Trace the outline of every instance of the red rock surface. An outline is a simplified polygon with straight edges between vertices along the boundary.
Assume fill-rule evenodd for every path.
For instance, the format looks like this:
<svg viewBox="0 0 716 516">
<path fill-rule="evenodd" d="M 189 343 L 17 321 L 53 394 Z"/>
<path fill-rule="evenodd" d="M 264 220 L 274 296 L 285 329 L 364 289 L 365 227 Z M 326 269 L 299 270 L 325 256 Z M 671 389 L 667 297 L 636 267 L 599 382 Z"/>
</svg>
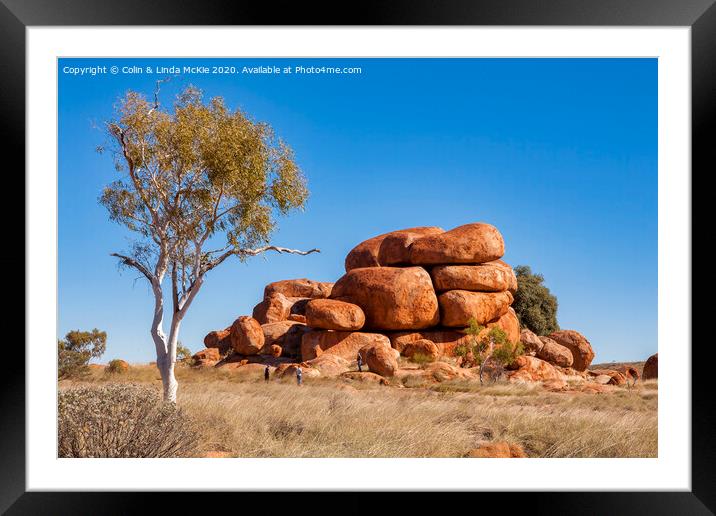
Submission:
<svg viewBox="0 0 716 516">
<path fill-rule="evenodd" d="M 425 339 L 420 339 L 415 341 L 407 343 L 403 348 L 402 355 L 410 358 L 417 354 L 430 358 L 434 360 L 438 358 L 441 353 L 437 345 L 432 341 Z"/>
<path fill-rule="evenodd" d="M 204 343 L 207 348 L 217 348 L 220 353 L 224 353 L 231 348 L 230 327 L 223 330 L 210 331 L 204 338 Z"/>
<path fill-rule="evenodd" d="M 434 234 L 444 231 L 440 228 L 432 227 L 416 227 L 391 232 L 379 235 L 360 243 L 351 250 L 346 257 L 345 262 L 345 270 L 349 271 L 353 269 L 365 267 L 378 267 L 382 265 L 379 258 L 380 249 L 383 242 L 386 237 L 399 235 L 401 234 L 422 236 Z M 400 246 L 405 244 L 406 240 L 401 244 L 397 239 L 394 244 L 390 244 L 390 250 L 386 249 L 385 253 L 387 257 L 397 256 L 401 253 Z"/>
<path fill-rule="evenodd" d="M 358 305 L 333 299 L 316 299 L 310 301 L 306 306 L 306 321 L 308 326 L 318 329 L 353 331 L 361 329 L 365 322 L 365 315 L 362 309 Z"/>
<path fill-rule="evenodd" d="M 542 348 L 543 344 L 539 337 L 529 329 L 523 328 L 520 332 L 520 340 L 524 348 L 526 354 L 530 354 L 534 356 L 538 351 Z"/>
<path fill-rule="evenodd" d="M 326 282 L 318 282 L 304 278 L 296 279 L 283 280 L 267 284 L 264 290 L 264 299 L 280 293 L 287 298 L 326 298 L 330 295 L 333 284 Z"/>
<path fill-rule="evenodd" d="M 399 368 L 397 360 L 392 348 L 391 348 L 388 340 L 386 337 L 386 342 L 380 343 L 373 343 L 361 348 L 360 352 L 366 363 L 370 371 L 384 377 L 392 377 Z"/>
<path fill-rule="evenodd" d="M 493 225 L 482 223 L 475 223 L 463 225 L 438 235 L 428 236 L 415 240 L 410 247 L 410 263 L 417 265 L 446 264 L 472 264 L 489 262 L 501 258 L 504 253 L 504 242 L 502 236 Z"/>
<path fill-rule="evenodd" d="M 511 371 L 507 376 L 509 381 L 518 382 L 528 382 L 552 380 L 563 380 L 565 375 L 549 363 L 535 357 L 525 356 L 520 356 L 516 358 L 515 362 L 506 368 Z"/>
<path fill-rule="evenodd" d="M 208 360 L 217 361 L 221 359 L 220 354 L 218 348 L 207 348 L 196 353 L 191 357 L 195 360 Z"/>
<path fill-rule="evenodd" d="M 539 338 L 543 345 L 542 346 L 535 356 L 552 364 L 562 367 L 571 367 L 573 363 L 573 356 L 571 350 L 559 344 L 549 337 L 539 337 Z"/>
<path fill-rule="evenodd" d="M 388 381 L 383 377 L 377 374 L 370 372 L 365 371 L 361 372 L 355 371 L 348 371 L 341 373 L 340 378 L 352 382 L 356 382 L 365 384 L 388 385 Z"/>
<path fill-rule="evenodd" d="M 365 329 L 390 330 L 421 329 L 436 325 L 439 320 L 438 302 L 428 273 L 423 268 L 417 267 L 400 268 L 392 267 L 353 268 L 335 283 L 330 297 L 359 305 L 365 314 Z"/>
<path fill-rule="evenodd" d="M 520 342 L 520 329 L 519 320 L 514 310 L 510 306 L 506 313 L 496 320 L 491 322 L 487 323 L 486 328 L 489 329 L 495 327 L 501 328 L 505 332 L 508 339 L 511 343 L 515 343 Z"/>
<path fill-rule="evenodd" d="M 264 334 L 261 325 L 256 319 L 246 316 L 241 316 L 235 320 L 231 327 L 231 339 L 233 350 L 240 354 L 247 355 L 258 354 L 265 342 Z"/>
<path fill-rule="evenodd" d="M 390 341 L 386 336 L 374 333 L 319 330 L 306 332 L 302 337 L 301 350 L 301 356 L 304 361 L 312 359 L 325 353 L 337 355 L 347 360 L 352 361 L 356 359 L 359 350 L 367 345 L 374 344 L 383 344 L 390 347 Z"/>
<path fill-rule="evenodd" d="M 470 265 L 439 265 L 432 268 L 431 275 L 435 289 L 439 291 L 456 290 L 464 290 L 486 292 L 499 292 L 508 290 L 512 283 L 512 275 L 511 268 L 493 262 L 488 264 Z"/>
<path fill-rule="evenodd" d="M 521 445 L 514 443 L 509 443 L 505 441 L 494 441 L 492 442 L 483 442 L 479 443 L 479 447 L 469 451 L 467 455 L 468 458 L 526 458 L 527 455 Z"/>
<path fill-rule="evenodd" d="M 316 369 L 321 372 L 321 376 L 328 377 L 335 377 L 348 370 L 350 365 L 350 362 L 340 356 L 333 354 L 326 353 L 316 358 L 306 361 L 306 364 L 312 368 Z"/>
<path fill-rule="evenodd" d="M 270 346 L 276 344 L 281 345 L 287 335 L 295 325 L 300 325 L 302 324 L 294 321 L 281 321 L 277 322 L 271 323 L 261 325 L 262 331 L 264 335 L 264 346 Z"/>
<path fill-rule="evenodd" d="M 443 326 L 452 327 L 465 327 L 469 325 L 469 320 L 473 318 L 482 325 L 499 318 L 506 313 L 513 299 L 509 292 L 491 293 L 474 292 L 461 290 L 453 290 L 441 294 L 438 298 L 440 309 L 440 321 Z"/>
<path fill-rule="evenodd" d="M 644 365 L 642 377 L 645 380 L 658 378 L 658 352 L 648 358 Z"/>
<path fill-rule="evenodd" d="M 423 227 L 412 230 L 406 230 L 390 233 L 384 237 L 379 247 L 378 258 L 378 263 L 383 266 L 406 265 L 410 263 L 410 247 L 414 241 L 422 237 L 441 234 L 444 230 L 438 227 Z"/>
<path fill-rule="evenodd" d="M 491 265 L 504 267 L 508 274 L 509 278 L 509 282 L 507 290 L 513 294 L 517 291 L 518 285 L 516 275 L 512 267 L 501 259 L 499 259 L 491 262 L 487 262 L 486 265 Z"/>
<path fill-rule="evenodd" d="M 254 307 L 252 315 L 260 324 L 268 324 L 287 320 L 291 312 L 294 301 L 279 293 L 277 293 L 266 297 Z"/>
<path fill-rule="evenodd" d="M 637 369 L 631 366 L 624 365 L 617 368 L 617 372 L 618 371 L 623 374 L 628 381 L 634 382 L 639 381 L 640 375 Z"/>
<path fill-rule="evenodd" d="M 557 343 L 567 348 L 572 352 L 573 358 L 573 362 L 572 367 L 578 371 L 584 371 L 588 368 L 594 357 L 594 353 L 590 343 L 583 335 L 573 330 L 562 330 L 551 333 L 548 337 Z"/>
<path fill-rule="evenodd" d="M 452 330 L 424 330 L 417 332 L 395 332 L 390 334 L 391 346 L 402 353 L 407 345 L 412 342 L 422 339 L 428 340 L 434 343 L 438 349 L 440 355 L 453 356 L 455 347 L 461 344 L 467 343 L 468 337 L 460 331 Z"/>
</svg>

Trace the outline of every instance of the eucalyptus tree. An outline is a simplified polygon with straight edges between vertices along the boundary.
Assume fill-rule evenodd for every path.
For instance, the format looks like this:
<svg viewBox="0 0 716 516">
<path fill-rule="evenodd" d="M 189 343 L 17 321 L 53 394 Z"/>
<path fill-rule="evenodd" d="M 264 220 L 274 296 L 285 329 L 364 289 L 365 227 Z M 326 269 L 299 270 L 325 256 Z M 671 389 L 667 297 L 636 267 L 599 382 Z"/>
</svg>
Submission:
<svg viewBox="0 0 716 516">
<path fill-rule="evenodd" d="M 242 111 L 229 109 L 220 96 L 204 101 L 201 91 L 190 86 L 182 91 L 168 110 L 159 103 L 159 81 L 152 101 L 131 90 L 116 104 L 114 118 L 105 124 L 118 178 L 104 188 L 99 202 L 108 210 L 110 219 L 126 227 L 136 236 L 128 252 L 111 254 L 124 266 L 135 269 L 149 282 L 154 298 L 153 314 L 150 332 L 156 349 L 157 365 L 162 377 L 165 401 L 175 402 L 178 385 L 174 375 L 178 338 L 182 321 L 205 281 L 206 274 L 232 256 L 242 260 L 270 251 L 306 255 L 319 250 L 300 251 L 270 244 L 270 237 L 276 226 L 276 217 L 304 207 L 308 194 L 305 178 L 296 163 L 292 149 L 276 136 L 269 125 L 255 121 Z M 164 328 L 165 308 L 169 309 L 168 334 Z M 171 288 L 164 288 L 167 277 Z"/>
</svg>

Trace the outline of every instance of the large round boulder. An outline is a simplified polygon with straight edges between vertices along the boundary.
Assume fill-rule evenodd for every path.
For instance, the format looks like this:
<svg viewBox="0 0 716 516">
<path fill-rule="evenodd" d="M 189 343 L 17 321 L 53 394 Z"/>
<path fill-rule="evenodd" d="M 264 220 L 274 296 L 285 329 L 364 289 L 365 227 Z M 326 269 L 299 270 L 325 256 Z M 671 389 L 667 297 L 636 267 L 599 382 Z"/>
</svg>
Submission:
<svg viewBox="0 0 716 516">
<path fill-rule="evenodd" d="M 512 296 L 508 291 L 496 293 L 488 293 L 459 290 L 452 290 L 439 295 L 440 319 L 443 326 L 452 327 L 467 327 L 471 318 L 475 319 L 478 324 L 484 325 L 505 315 L 513 300 Z"/>
<path fill-rule="evenodd" d="M 658 353 L 653 354 L 655 355 L 650 356 L 647 360 L 644 365 L 642 376 L 643 380 L 654 379 L 658 379 Z"/>
<path fill-rule="evenodd" d="M 443 229 L 438 227 L 422 227 L 399 231 L 387 234 L 383 239 L 379 246 L 378 261 L 381 266 L 387 266 L 404 265 L 410 263 L 410 256 L 409 249 L 413 242 L 418 239 L 426 236 L 437 235 L 445 232 Z"/>
<path fill-rule="evenodd" d="M 382 263 L 379 258 L 382 243 L 389 236 L 393 237 L 404 234 L 406 235 L 406 239 L 402 241 L 398 239 L 389 244 L 385 252 L 385 257 L 391 261 L 396 257 L 402 257 L 407 252 L 402 250 L 400 246 L 409 246 L 415 238 L 424 236 L 437 234 L 444 231 L 440 228 L 434 227 L 416 227 L 391 232 L 379 235 L 360 243 L 351 250 L 346 257 L 345 262 L 345 266 L 346 272 L 356 268 L 371 267 L 378 267 L 382 265 L 388 265 L 388 263 Z"/>
<path fill-rule="evenodd" d="M 585 371 L 589 366 L 595 356 L 591 344 L 583 335 L 576 331 L 572 330 L 562 330 L 551 333 L 548 337 L 553 340 L 558 344 L 563 346 L 569 349 L 573 356 L 573 368 L 578 371 Z"/>
<path fill-rule="evenodd" d="M 511 268 L 492 262 L 487 264 L 471 265 L 439 265 L 432 268 L 431 275 L 435 289 L 439 291 L 456 290 L 464 290 L 486 292 L 499 292 L 507 290 L 512 286 L 512 277 Z"/>
<path fill-rule="evenodd" d="M 555 380 L 563 380 L 566 376 L 549 363 L 538 358 L 524 355 L 518 357 L 510 364 L 505 368 L 511 371 L 508 375 L 508 380 L 512 382 L 529 382 Z"/>
<path fill-rule="evenodd" d="M 359 351 L 370 371 L 384 377 L 390 377 L 394 376 L 399 367 L 396 355 L 388 342 L 370 344 L 360 349 Z"/>
<path fill-rule="evenodd" d="M 327 377 L 334 377 L 349 370 L 350 362 L 346 359 L 334 354 L 325 353 L 320 356 L 310 360 L 306 361 L 306 364 L 315 369 L 319 370 L 322 376 Z"/>
<path fill-rule="evenodd" d="M 333 299 L 313 299 L 306 306 L 305 316 L 307 325 L 313 328 L 333 330 L 341 330 L 348 331 L 361 329 L 365 322 L 365 315 L 360 306 L 350 303 Z"/>
<path fill-rule="evenodd" d="M 258 354 L 263 347 L 265 342 L 265 337 L 260 323 L 252 317 L 246 316 L 241 316 L 235 320 L 231 327 L 231 341 L 233 349 L 238 353 L 244 355 L 253 355 Z"/>
<path fill-rule="evenodd" d="M 371 267 L 350 270 L 335 283 L 330 297 L 358 305 L 362 308 L 365 315 L 365 329 L 393 330 L 422 329 L 436 325 L 439 320 L 438 301 L 429 275 L 426 270 L 420 267 L 397 268 L 393 267 Z"/>
<path fill-rule="evenodd" d="M 210 331 L 204 338 L 204 343 L 207 348 L 217 348 L 221 354 L 225 353 L 231 348 L 230 327 L 223 330 Z"/>
<path fill-rule="evenodd" d="M 319 330 L 309 331 L 302 336 L 301 347 L 301 356 L 304 361 L 313 359 L 324 354 L 333 354 L 350 361 L 355 360 L 360 349 L 368 345 L 375 344 L 385 345 L 390 347 L 390 340 L 384 335 L 373 333 Z"/>
<path fill-rule="evenodd" d="M 202 360 L 206 360 L 218 362 L 221 358 L 218 348 L 206 348 L 195 353 L 192 357 L 195 361 Z"/>
<path fill-rule="evenodd" d="M 261 324 L 267 324 L 287 320 L 291 312 L 291 309 L 295 301 L 280 293 L 275 293 L 266 297 L 254 307 L 252 315 Z"/>
<path fill-rule="evenodd" d="M 520 341 L 524 347 L 525 353 L 534 356 L 542 348 L 543 344 L 539 337 L 533 332 L 527 328 L 523 328 L 520 332 Z"/>
<path fill-rule="evenodd" d="M 304 326 L 301 323 L 288 320 L 286 321 L 280 321 L 261 325 L 265 340 L 264 346 L 278 345 L 282 345 L 285 338 L 293 326 L 299 325 L 300 326 Z"/>
<path fill-rule="evenodd" d="M 421 356 L 433 360 L 437 359 L 440 355 L 440 350 L 435 343 L 427 339 L 420 339 L 415 341 L 407 343 L 402 350 L 402 355 L 411 358 L 415 356 Z"/>
<path fill-rule="evenodd" d="M 573 356 L 571 350 L 559 344 L 549 337 L 538 337 L 542 343 L 542 347 L 537 352 L 535 356 L 552 364 L 562 367 L 571 367 L 573 364 Z"/>
<path fill-rule="evenodd" d="M 270 297 L 276 294 L 281 294 L 289 298 L 325 298 L 329 297 L 333 284 L 326 282 L 318 282 L 304 278 L 296 279 L 283 280 L 267 284 L 264 290 L 264 298 Z"/>
<path fill-rule="evenodd" d="M 410 263 L 417 265 L 442 264 L 472 264 L 488 262 L 501 258 L 504 254 L 504 244 L 503 237 L 494 226 L 484 223 L 474 223 L 461 226 L 440 234 L 428 236 L 415 240 L 410 247 Z"/>
</svg>

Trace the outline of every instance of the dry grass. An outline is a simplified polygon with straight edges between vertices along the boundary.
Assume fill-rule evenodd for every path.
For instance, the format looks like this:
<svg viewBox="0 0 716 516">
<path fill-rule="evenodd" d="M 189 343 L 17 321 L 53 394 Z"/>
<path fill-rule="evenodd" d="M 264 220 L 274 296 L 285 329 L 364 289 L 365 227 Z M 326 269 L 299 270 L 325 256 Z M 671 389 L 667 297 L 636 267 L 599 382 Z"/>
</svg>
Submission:
<svg viewBox="0 0 716 516">
<path fill-rule="evenodd" d="M 619 388 L 610 394 L 549 393 L 537 385 L 493 383 L 482 386 L 476 381 L 455 381 L 429 385 L 411 385 L 407 380 L 406 388 L 351 384 L 336 380 L 305 378 L 303 387 L 298 388 L 293 379 L 264 383 L 260 377 L 243 375 L 240 371 L 179 369 L 179 405 L 193 420 L 202 437 L 200 453 L 212 450 L 226 452 L 235 457 L 461 457 L 481 440 L 506 440 L 521 444 L 530 457 L 655 457 L 657 453 L 657 424 L 658 386 L 656 381 L 639 382 L 635 388 Z M 149 383 L 161 387 L 156 367 L 133 365 L 120 381 Z M 88 381 L 100 384 L 108 380 L 100 371 L 94 371 Z"/>
</svg>

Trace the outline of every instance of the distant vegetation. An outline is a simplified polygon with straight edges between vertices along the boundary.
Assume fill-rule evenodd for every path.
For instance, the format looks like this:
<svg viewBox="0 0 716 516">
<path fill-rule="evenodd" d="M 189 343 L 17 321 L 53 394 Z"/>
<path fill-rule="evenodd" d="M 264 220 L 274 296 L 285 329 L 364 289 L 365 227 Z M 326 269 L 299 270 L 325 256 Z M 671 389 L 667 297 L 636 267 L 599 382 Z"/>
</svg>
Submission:
<svg viewBox="0 0 716 516">
<path fill-rule="evenodd" d="M 105 370 L 106 374 L 123 374 L 129 372 L 129 365 L 126 361 L 119 359 L 114 359 L 109 362 Z"/>
<path fill-rule="evenodd" d="M 95 328 L 90 331 L 86 331 L 74 330 L 67 333 L 64 339 L 58 341 L 58 378 L 76 377 L 88 374 L 88 363 L 93 358 L 98 358 L 106 351 L 106 341 L 107 337 L 106 333 Z"/>
<path fill-rule="evenodd" d="M 534 274 L 529 266 L 520 265 L 514 268 L 518 284 L 518 288 L 514 297 L 514 302 L 512 306 L 518 317 L 521 326 L 529 329 L 538 335 L 547 335 L 560 329 L 557 320 L 558 300 L 543 283 L 545 278 L 540 274 Z"/>
</svg>

